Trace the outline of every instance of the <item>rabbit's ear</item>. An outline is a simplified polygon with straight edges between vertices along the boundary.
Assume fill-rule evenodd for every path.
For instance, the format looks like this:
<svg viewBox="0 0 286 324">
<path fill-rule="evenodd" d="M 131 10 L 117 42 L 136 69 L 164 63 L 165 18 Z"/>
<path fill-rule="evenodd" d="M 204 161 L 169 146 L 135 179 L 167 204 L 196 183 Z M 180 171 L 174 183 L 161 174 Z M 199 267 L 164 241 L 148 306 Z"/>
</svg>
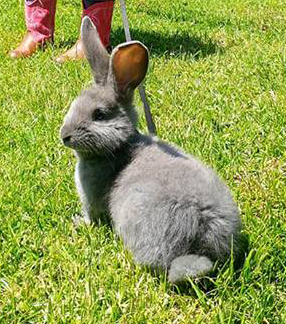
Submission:
<svg viewBox="0 0 286 324">
<path fill-rule="evenodd" d="M 130 95 L 133 91 L 143 80 L 146 74 L 148 68 L 149 54 L 147 48 L 141 43 L 137 41 L 131 41 L 133 42 L 124 43 L 117 46 L 112 52 L 110 62 L 109 79 L 111 78 L 116 85 L 117 90 L 120 95 L 124 97 Z"/>
<path fill-rule="evenodd" d="M 81 28 L 81 38 L 83 46 L 84 53 L 90 65 L 94 79 L 96 83 L 104 85 L 106 82 L 108 73 L 109 65 L 109 57 L 108 53 L 105 48 L 102 44 L 98 34 L 96 28 L 88 16 L 83 18 Z"/>
</svg>

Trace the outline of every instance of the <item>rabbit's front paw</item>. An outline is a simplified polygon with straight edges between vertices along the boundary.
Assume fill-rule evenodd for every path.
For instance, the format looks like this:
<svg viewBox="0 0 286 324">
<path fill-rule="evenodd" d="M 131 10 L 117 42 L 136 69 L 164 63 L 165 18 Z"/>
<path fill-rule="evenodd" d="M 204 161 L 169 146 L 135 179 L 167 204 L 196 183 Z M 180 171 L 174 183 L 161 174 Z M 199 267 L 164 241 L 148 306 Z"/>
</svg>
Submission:
<svg viewBox="0 0 286 324">
<path fill-rule="evenodd" d="M 91 221 L 87 218 L 82 216 L 83 215 L 77 214 L 76 215 L 72 217 L 72 221 L 75 227 L 78 227 L 82 225 L 91 225 Z"/>
</svg>

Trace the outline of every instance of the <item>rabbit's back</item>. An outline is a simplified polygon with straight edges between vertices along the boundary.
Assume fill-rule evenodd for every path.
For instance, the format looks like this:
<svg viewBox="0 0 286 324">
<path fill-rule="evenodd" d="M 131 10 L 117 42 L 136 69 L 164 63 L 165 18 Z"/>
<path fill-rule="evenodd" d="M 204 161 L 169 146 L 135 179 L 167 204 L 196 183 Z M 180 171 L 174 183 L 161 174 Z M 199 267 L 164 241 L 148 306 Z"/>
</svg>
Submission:
<svg viewBox="0 0 286 324">
<path fill-rule="evenodd" d="M 117 180 L 116 185 L 111 192 L 110 205 L 111 216 L 116 230 L 122 237 L 126 245 L 133 253 L 137 261 L 143 264 L 168 268 L 173 259 L 179 256 L 194 253 L 208 256 L 212 259 L 219 259 L 224 260 L 230 253 L 232 239 L 236 240 L 236 236 L 240 229 L 240 221 L 237 208 L 227 188 L 213 171 L 191 156 L 187 156 L 178 150 L 160 141 L 153 140 L 146 145 L 140 146 L 135 153 L 132 161 L 121 174 Z"/>
</svg>

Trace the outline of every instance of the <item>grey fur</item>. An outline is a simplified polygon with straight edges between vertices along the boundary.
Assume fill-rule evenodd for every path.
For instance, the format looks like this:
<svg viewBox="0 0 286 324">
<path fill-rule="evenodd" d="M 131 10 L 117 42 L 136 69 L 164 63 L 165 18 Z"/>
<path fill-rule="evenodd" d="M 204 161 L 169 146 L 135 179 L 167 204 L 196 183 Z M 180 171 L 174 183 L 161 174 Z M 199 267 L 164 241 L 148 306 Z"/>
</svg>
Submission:
<svg viewBox="0 0 286 324">
<path fill-rule="evenodd" d="M 169 281 L 174 282 L 202 275 L 210 271 L 214 261 L 225 261 L 230 255 L 233 247 L 234 256 L 240 253 L 240 237 L 241 223 L 237 207 L 227 187 L 212 170 L 193 157 L 188 155 L 156 138 L 143 135 L 136 130 L 136 113 L 132 103 L 132 95 L 124 96 L 118 92 L 113 76 L 111 55 L 110 64 L 104 64 L 97 72 L 93 71 L 95 83 L 90 89 L 83 91 L 72 104 L 61 130 L 61 136 L 66 146 L 74 149 L 78 160 L 75 173 L 76 185 L 82 202 L 84 219 L 87 223 L 99 220 L 102 213 L 108 213 L 111 217 L 115 231 L 121 236 L 126 247 L 132 251 L 136 262 L 155 268 L 162 268 L 169 271 Z M 92 71 L 97 65 L 96 60 L 100 60 L 108 54 L 103 52 L 97 34 L 90 25 L 92 24 L 88 18 L 84 18 L 82 28 L 82 40 L 85 45 L 85 49 Z M 97 111 L 102 112 L 102 118 L 98 118 Z M 120 46 L 128 46 L 127 42 Z"/>
<path fill-rule="evenodd" d="M 213 263 L 208 258 L 204 256 L 192 255 L 188 255 L 186 256 L 181 256 L 176 258 L 172 261 L 168 276 L 169 281 L 175 283 L 180 281 L 184 278 L 190 277 L 191 278 L 196 278 L 204 275 L 211 271 L 213 267 Z"/>
</svg>

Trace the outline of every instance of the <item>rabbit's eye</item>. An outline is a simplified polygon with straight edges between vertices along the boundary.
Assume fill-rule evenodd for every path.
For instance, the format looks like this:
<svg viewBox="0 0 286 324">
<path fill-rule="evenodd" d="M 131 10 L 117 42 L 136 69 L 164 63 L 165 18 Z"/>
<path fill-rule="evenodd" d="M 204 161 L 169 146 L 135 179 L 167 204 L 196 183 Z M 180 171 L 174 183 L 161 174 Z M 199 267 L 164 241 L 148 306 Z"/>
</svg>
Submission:
<svg viewBox="0 0 286 324">
<path fill-rule="evenodd" d="M 92 119 L 95 121 L 102 120 L 105 118 L 105 114 L 100 110 L 98 109 L 94 111 L 92 115 Z"/>
</svg>

